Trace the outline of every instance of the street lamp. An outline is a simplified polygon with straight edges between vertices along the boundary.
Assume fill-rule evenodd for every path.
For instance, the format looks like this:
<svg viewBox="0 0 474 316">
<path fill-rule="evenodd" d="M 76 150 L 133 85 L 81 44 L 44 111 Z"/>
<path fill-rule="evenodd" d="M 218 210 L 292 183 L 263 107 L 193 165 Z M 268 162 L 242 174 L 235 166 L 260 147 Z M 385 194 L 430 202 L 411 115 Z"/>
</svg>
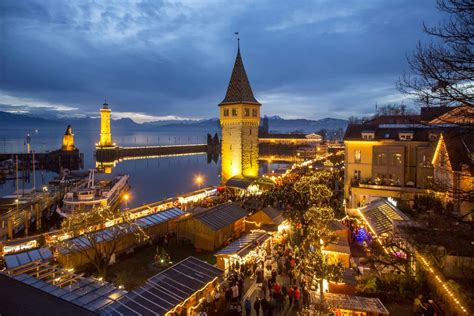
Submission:
<svg viewBox="0 0 474 316">
<path fill-rule="evenodd" d="M 123 197 L 124 201 L 125 199 L 126 209 L 128 209 L 128 205 L 129 195 L 128 193 L 125 193 Z"/>
<path fill-rule="evenodd" d="M 202 176 L 201 175 L 197 175 L 195 178 L 195 183 L 199 186 L 197 187 L 201 188 L 201 186 L 204 180 Z"/>
</svg>

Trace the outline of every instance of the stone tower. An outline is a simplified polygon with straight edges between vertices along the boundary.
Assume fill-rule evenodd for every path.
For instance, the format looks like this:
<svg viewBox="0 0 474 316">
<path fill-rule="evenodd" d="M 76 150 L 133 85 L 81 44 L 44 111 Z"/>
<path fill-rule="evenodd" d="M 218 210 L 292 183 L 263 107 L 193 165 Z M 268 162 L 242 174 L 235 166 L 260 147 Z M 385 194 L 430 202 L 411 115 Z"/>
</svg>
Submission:
<svg viewBox="0 0 474 316">
<path fill-rule="evenodd" d="M 113 146 L 111 133 L 110 122 L 111 110 L 106 102 L 104 102 L 103 106 L 100 110 L 101 119 L 101 123 L 100 140 L 98 146 L 101 147 L 108 147 Z"/>
<path fill-rule="evenodd" d="M 260 121 L 260 104 L 255 98 L 245 71 L 240 52 L 240 47 L 238 44 L 238 50 L 227 91 L 224 100 L 219 104 L 220 118 L 220 122 L 222 130 L 222 143 L 221 147 L 222 161 L 222 168 L 221 177 L 223 183 L 234 176 L 254 178 L 258 176 L 258 132 Z"/>
</svg>

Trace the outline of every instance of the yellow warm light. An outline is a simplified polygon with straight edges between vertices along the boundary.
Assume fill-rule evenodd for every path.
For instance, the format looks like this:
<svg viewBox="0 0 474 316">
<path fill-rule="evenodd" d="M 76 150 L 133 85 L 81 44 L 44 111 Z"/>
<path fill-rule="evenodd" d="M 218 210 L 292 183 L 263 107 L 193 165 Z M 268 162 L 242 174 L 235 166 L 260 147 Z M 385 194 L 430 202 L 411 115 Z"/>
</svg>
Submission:
<svg viewBox="0 0 474 316">
<path fill-rule="evenodd" d="M 195 183 L 200 186 L 203 182 L 204 181 L 203 176 L 199 175 L 198 174 L 195 178 Z"/>
</svg>

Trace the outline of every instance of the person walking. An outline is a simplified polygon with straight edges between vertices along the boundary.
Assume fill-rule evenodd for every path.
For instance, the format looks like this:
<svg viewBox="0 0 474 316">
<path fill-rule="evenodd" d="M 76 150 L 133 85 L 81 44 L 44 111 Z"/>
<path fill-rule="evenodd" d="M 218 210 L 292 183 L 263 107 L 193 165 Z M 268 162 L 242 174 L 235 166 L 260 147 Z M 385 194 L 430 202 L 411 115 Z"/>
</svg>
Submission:
<svg viewBox="0 0 474 316">
<path fill-rule="evenodd" d="M 301 297 L 301 293 L 298 287 L 296 285 L 294 288 L 294 300 L 296 309 L 299 309 L 299 302 Z"/>
<path fill-rule="evenodd" d="M 261 305 L 261 301 L 259 297 L 257 296 L 253 305 L 255 311 L 257 316 L 259 316 L 259 313 Z"/>
<path fill-rule="evenodd" d="M 246 314 L 246 316 L 250 316 L 251 312 L 251 303 L 249 297 L 246 297 L 246 298 L 244 302 L 244 306 Z"/>
<path fill-rule="evenodd" d="M 263 314 L 263 316 L 267 316 L 269 302 L 267 301 L 265 297 L 261 300 L 261 307 Z"/>
<path fill-rule="evenodd" d="M 293 287 L 290 286 L 288 292 L 289 302 L 289 306 L 291 309 L 293 302 L 294 295 L 294 291 Z"/>
<path fill-rule="evenodd" d="M 283 285 L 281 290 L 282 300 L 282 307 L 285 308 L 286 303 L 286 299 L 288 292 L 286 286 Z"/>
</svg>

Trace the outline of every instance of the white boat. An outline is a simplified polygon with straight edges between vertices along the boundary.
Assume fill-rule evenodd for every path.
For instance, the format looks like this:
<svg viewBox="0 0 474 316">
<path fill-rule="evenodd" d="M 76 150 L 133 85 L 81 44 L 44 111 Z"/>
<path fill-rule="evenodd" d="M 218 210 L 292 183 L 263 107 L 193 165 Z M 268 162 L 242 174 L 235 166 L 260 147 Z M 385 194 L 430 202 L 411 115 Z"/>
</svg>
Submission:
<svg viewBox="0 0 474 316">
<path fill-rule="evenodd" d="M 110 180 L 101 180 L 96 183 L 95 176 L 95 169 L 90 170 L 88 183 L 84 186 L 78 188 L 66 193 L 63 199 L 63 207 L 56 210 L 60 215 L 65 217 L 76 211 L 88 211 L 98 207 L 105 207 L 116 208 L 120 201 L 121 194 L 129 188 L 128 182 L 129 176 L 127 175 L 119 175 Z"/>
</svg>

